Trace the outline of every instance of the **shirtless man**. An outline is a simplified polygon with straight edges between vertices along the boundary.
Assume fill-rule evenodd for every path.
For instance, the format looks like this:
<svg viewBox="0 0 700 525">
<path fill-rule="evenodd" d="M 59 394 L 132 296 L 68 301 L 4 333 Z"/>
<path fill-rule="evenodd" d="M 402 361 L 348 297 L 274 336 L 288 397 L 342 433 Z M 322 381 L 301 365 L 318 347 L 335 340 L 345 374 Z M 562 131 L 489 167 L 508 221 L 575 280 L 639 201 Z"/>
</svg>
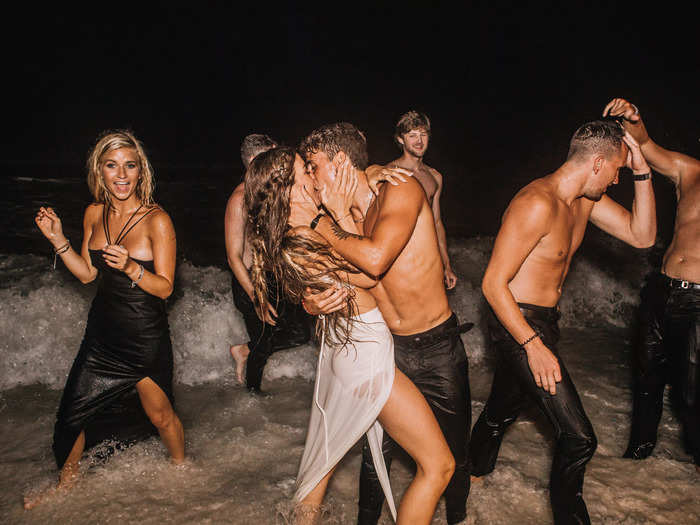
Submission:
<svg viewBox="0 0 700 525">
<path fill-rule="evenodd" d="M 441 218 L 440 201 L 443 185 L 443 178 L 440 172 L 422 162 L 428 147 L 431 130 L 430 120 L 427 115 L 414 111 L 409 111 L 400 117 L 396 125 L 394 139 L 402 152 L 401 156 L 388 164 L 388 166 L 395 166 L 411 170 L 422 186 L 425 192 L 433 213 L 439 248 L 444 267 L 444 280 L 447 289 L 452 289 L 456 285 L 457 277 L 451 267 L 448 253 L 445 229 Z"/>
<path fill-rule="evenodd" d="M 651 140 L 636 106 L 623 99 L 612 99 L 604 109 L 604 114 L 623 118 L 624 127 L 640 145 L 642 154 L 654 170 L 669 178 L 675 184 L 677 199 L 677 211 L 673 238 L 664 256 L 661 272 L 650 277 L 642 291 L 640 331 L 636 348 L 635 393 L 630 442 L 624 458 L 643 459 L 650 455 L 656 443 L 658 426 L 662 412 L 664 387 L 668 379 L 672 383 L 686 439 L 696 467 L 700 473 L 700 370 L 700 254 L 700 161 L 691 157 L 664 149 Z"/>
<path fill-rule="evenodd" d="M 527 185 L 516 194 L 505 212 L 483 280 L 482 291 L 492 310 L 489 320 L 489 337 L 498 359 L 490 396 L 473 430 L 469 451 L 473 475 L 482 476 L 493 471 L 504 432 L 527 402 L 534 402 L 554 427 L 557 442 L 550 477 L 550 497 L 555 524 L 586 524 L 591 522 L 582 495 L 585 466 L 593 455 L 597 442 L 574 385 L 557 350 L 559 312 L 557 306 L 572 257 L 580 244 L 589 220 L 605 231 L 637 248 L 649 247 L 654 243 L 656 232 L 655 203 L 651 180 L 645 176 L 636 177 L 634 202 L 631 213 L 604 194 L 608 186 L 617 183 L 619 169 L 626 165 L 631 168 L 635 176 L 648 173 L 649 169 L 636 142 L 614 120 L 586 123 L 574 133 L 566 162 L 554 172 Z"/>
<path fill-rule="evenodd" d="M 412 178 L 399 185 L 383 184 L 376 196 L 369 187 L 364 169 L 367 164 L 366 143 L 361 133 L 351 124 L 341 123 L 323 127 L 311 133 L 302 143 L 300 148 L 319 191 L 326 211 L 308 219 L 311 226 L 319 233 L 347 260 L 366 273 L 379 279 L 379 283 L 371 290 L 394 337 L 395 358 L 398 368 L 412 380 L 425 396 L 443 432 L 456 462 L 455 472 L 445 492 L 448 523 L 455 524 L 465 519 L 469 480 L 466 456 L 470 424 L 470 399 L 467 357 L 459 335 L 467 326 L 460 326 L 448 303 L 443 281 L 444 271 L 439 249 L 433 214 L 420 183 Z M 372 463 L 370 451 L 365 444 L 360 482 L 359 524 L 376 523 L 380 515 L 384 497 Z M 333 191 L 337 169 L 348 156 L 356 169 L 357 189 L 348 195 Z M 386 466 L 389 470 L 393 442 L 385 435 L 384 449 Z M 318 314 L 313 297 L 307 297 L 306 306 Z"/>
<path fill-rule="evenodd" d="M 232 288 L 234 303 L 243 316 L 250 342 L 230 346 L 230 352 L 236 363 L 236 375 L 239 382 L 243 383 L 244 369 L 247 389 L 259 393 L 265 364 L 274 351 L 306 343 L 310 338 L 310 323 L 308 317 L 296 306 L 286 303 L 278 303 L 275 297 L 268 303 L 264 312 L 257 312 L 253 302 L 253 285 L 248 271 L 252 262 L 250 250 L 245 241 L 245 233 L 247 218 L 244 202 L 244 183 L 242 182 L 234 190 L 227 203 L 225 215 L 225 239 L 228 264 L 233 273 Z M 250 134 L 244 138 L 241 148 L 241 158 L 246 169 L 254 158 L 261 153 L 278 146 L 268 135 Z M 280 307 L 280 324 L 286 324 L 295 335 L 281 334 L 275 327 L 277 323 L 278 313 L 274 305 Z"/>
</svg>

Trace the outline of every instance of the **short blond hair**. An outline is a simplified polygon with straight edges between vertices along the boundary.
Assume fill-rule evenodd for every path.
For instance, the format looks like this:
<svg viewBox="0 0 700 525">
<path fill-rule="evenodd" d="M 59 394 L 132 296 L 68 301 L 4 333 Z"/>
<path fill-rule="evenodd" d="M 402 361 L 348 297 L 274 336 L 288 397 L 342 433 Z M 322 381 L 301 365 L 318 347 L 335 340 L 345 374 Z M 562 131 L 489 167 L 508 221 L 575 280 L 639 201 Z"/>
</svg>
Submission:
<svg viewBox="0 0 700 525">
<path fill-rule="evenodd" d="M 142 205 L 152 205 L 155 185 L 153 169 L 140 142 L 130 130 L 107 130 L 100 135 L 95 145 L 91 150 L 87 160 L 87 183 L 96 203 L 108 204 L 110 200 L 109 193 L 106 188 L 101 172 L 103 162 L 102 158 L 107 152 L 123 148 L 133 149 L 137 153 L 139 168 L 139 176 L 136 186 L 136 195 Z"/>
</svg>

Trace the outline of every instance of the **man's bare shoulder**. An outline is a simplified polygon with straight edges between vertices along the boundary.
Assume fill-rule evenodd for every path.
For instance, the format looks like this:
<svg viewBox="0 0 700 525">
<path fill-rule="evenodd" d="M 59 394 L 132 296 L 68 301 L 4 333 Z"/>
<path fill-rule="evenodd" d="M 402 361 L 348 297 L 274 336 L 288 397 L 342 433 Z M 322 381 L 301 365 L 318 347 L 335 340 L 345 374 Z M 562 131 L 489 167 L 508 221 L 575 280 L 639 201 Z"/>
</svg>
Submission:
<svg viewBox="0 0 700 525">
<path fill-rule="evenodd" d="M 690 157 L 685 170 L 681 172 L 681 185 L 687 185 L 691 186 L 696 187 L 700 181 L 700 160 Z"/>
<path fill-rule="evenodd" d="M 230 207 L 243 207 L 245 198 L 245 186 L 243 182 L 236 187 L 230 196 L 227 203 L 227 209 Z"/>
<path fill-rule="evenodd" d="M 435 178 L 439 185 L 440 183 L 441 185 L 443 177 L 441 173 L 436 169 L 426 164 L 424 164 L 424 165 L 430 174 Z"/>
<path fill-rule="evenodd" d="M 514 197 L 508 207 L 504 216 L 504 220 L 525 220 L 529 221 L 535 219 L 548 220 L 556 213 L 557 205 L 557 198 L 551 186 L 546 179 L 536 179 L 521 189 Z"/>
<path fill-rule="evenodd" d="M 407 177 L 406 182 L 396 185 L 388 184 L 384 184 L 380 187 L 379 194 L 382 199 L 399 197 L 403 199 L 409 198 L 420 201 L 425 199 L 425 193 L 421 184 L 415 177 Z"/>
</svg>

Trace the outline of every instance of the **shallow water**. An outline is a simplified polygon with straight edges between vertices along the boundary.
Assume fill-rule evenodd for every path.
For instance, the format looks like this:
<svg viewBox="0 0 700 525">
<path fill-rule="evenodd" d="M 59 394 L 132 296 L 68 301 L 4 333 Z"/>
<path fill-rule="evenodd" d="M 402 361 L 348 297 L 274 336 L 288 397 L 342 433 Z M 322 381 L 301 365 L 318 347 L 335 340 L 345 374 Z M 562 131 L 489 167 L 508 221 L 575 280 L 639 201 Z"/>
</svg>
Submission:
<svg viewBox="0 0 700 525">
<path fill-rule="evenodd" d="M 229 274 L 218 268 L 179 264 L 176 291 L 168 309 L 175 356 L 177 409 L 185 428 L 189 466 L 182 468 L 171 467 L 159 439 L 152 439 L 115 454 L 106 464 L 93 459 L 82 462 L 86 474 L 71 493 L 60 495 L 31 511 L 21 510 L 22 495 L 46 488 L 55 482 L 56 473 L 50 446 L 54 415 L 65 378 L 83 334 L 87 309 L 94 290 L 80 285 L 61 269 L 47 273 L 47 258 L 29 255 L 0 255 L 0 504 L 0 519 L 4 523 L 284 523 L 303 446 L 311 401 L 316 352 L 310 345 L 274 354 L 266 369 L 263 386 L 268 395 L 252 396 L 235 383 L 228 345 L 246 339 L 242 320 L 231 303 Z M 571 271 L 562 305 L 562 353 L 599 438 L 599 447 L 587 470 L 584 492 L 593 523 L 700 523 L 699 476 L 681 444 L 679 423 L 667 405 L 660 428 L 659 442 L 652 458 L 639 462 L 620 459 L 626 444 L 631 409 L 629 331 L 645 266 L 643 253 L 617 278 L 605 267 L 623 264 L 626 251 L 618 263 L 599 257 L 579 256 Z M 468 523 L 551 523 L 547 486 L 553 439 L 545 421 L 532 410 L 523 414 L 506 435 L 495 472 L 473 486 L 468 505 Z M 474 419 L 480 412 L 489 390 L 493 364 L 484 347 L 482 314 L 484 305 L 477 290 L 493 239 L 484 238 L 453 242 L 450 253 L 461 282 L 449 299 L 461 320 L 474 320 L 478 326 L 463 337 L 469 355 Z M 358 445 L 345 458 L 332 481 L 327 497 L 329 512 L 327 522 L 343 524 L 355 522 L 360 452 Z M 411 463 L 398 460 L 392 470 L 392 485 L 397 501 L 411 478 Z M 441 502 L 433 522 L 444 523 L 444 508 Z M 381 523 L 392 522 L 385 508 Z M 623 254 L 614 243 L 609 252 Z"/>
</svg>

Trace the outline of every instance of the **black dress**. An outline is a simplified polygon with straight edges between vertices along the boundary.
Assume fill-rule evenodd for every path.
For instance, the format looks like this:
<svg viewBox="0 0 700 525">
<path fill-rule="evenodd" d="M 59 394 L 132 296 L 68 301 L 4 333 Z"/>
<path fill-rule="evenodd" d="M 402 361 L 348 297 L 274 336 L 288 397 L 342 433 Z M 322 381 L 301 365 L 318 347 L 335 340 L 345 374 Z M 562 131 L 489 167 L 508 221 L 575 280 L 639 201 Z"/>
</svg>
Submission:
<svg viewBox="0 0 700 525">
<path fill-rule="evenodd" d="M 131 442 L 158 433 L 144 412 L 134 385 L 147 376 L 156 383 L 173 403 L 172 385 L 173 359 L 165 301 L 144 291 L 137 286 L 131 286 L 131 280 L 122 272 L 108 266 L 103 259 L 101 250 L 90 250 L 91 261 L 100 274 L 97 294 L 92 303 L 82 344 L 70 372 L 62 395 L 54 431 L 53 449 L 58 467 L 62 468 L 80 432 L 85 431 L 86 449 L 106 439 L 114 439 L 118 442 Z M 155 271 L 153 261 L 134 260 L 151 272 Z M 121 232 L 114 244 L 121 242 L 138 220 L 125 233 Z"/>
</svg>

